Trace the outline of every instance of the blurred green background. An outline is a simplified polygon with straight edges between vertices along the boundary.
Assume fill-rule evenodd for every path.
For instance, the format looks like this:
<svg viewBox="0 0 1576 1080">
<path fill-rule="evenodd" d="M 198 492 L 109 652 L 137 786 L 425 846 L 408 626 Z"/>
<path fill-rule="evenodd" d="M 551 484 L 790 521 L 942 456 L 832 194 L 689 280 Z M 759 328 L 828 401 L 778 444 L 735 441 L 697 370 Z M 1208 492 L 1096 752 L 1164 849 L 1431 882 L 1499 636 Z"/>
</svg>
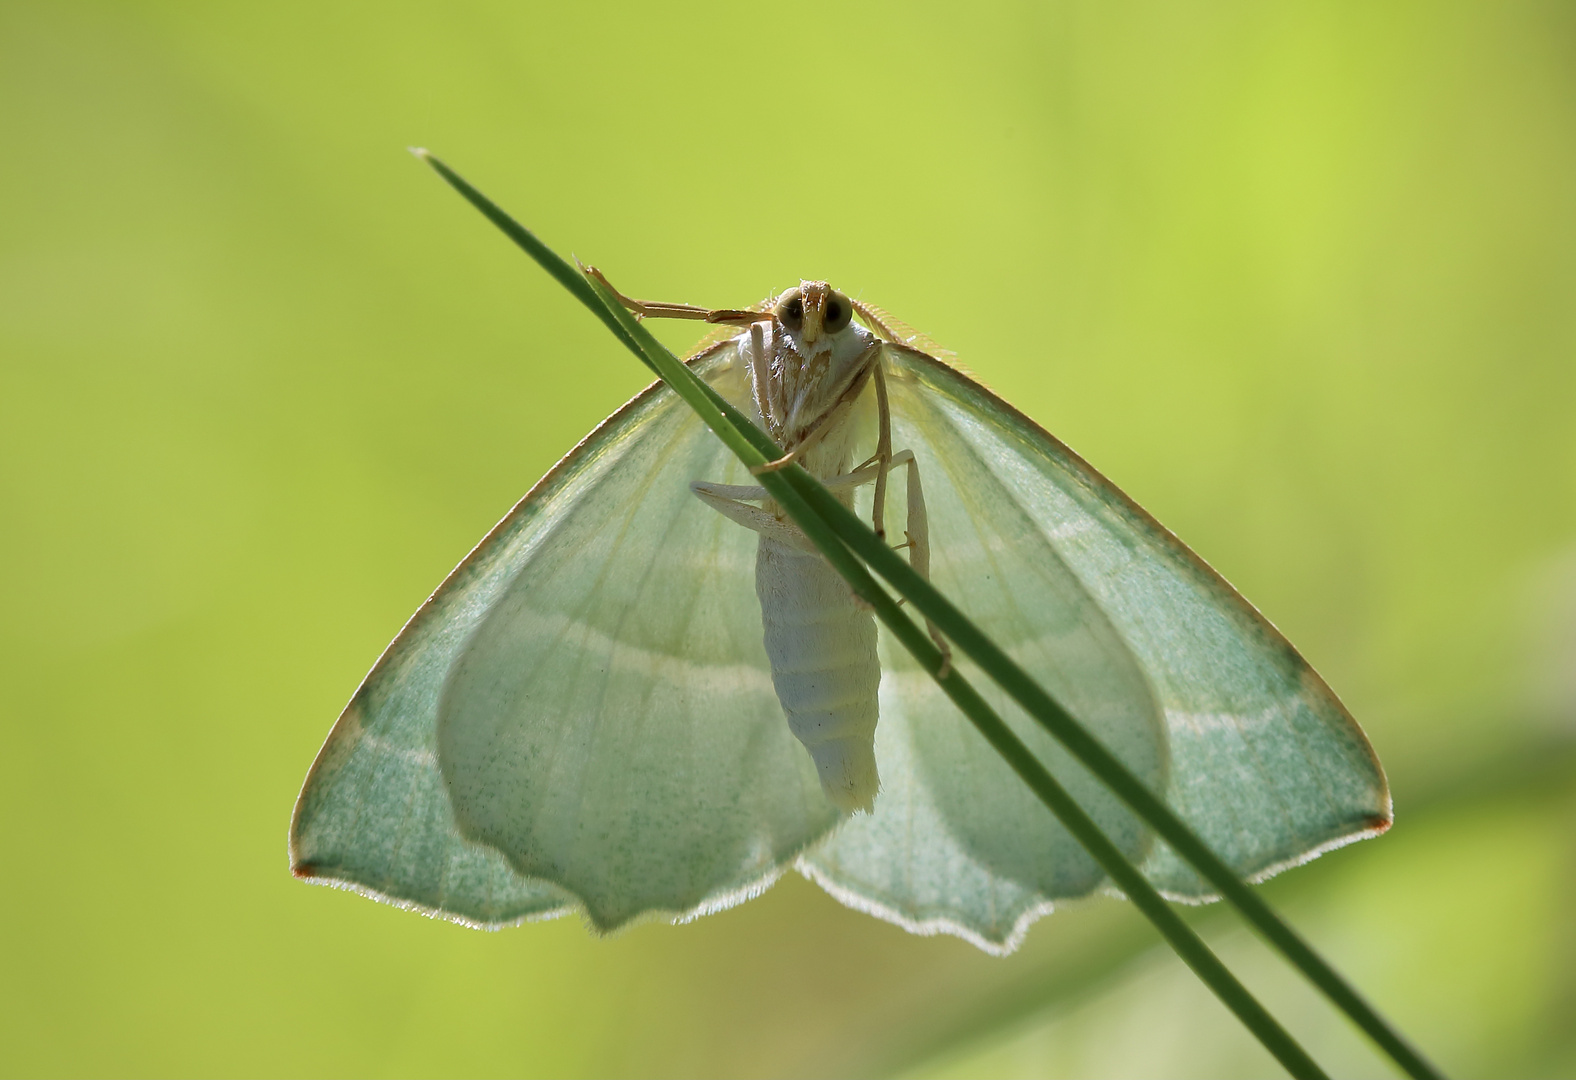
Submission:
<svg viewBox="0 0 1576 1080">
<path fill-rule="evenodd" d="M 1461 1076 L 1576 1074 L 1576 114 L 1576 8 L 1563 0 L 775 5 L 460 3 L 97 4 L 3 0 L 0 21 L 0 774 L 5 882 L 0 907 L 0 1070 L 9 1075 L 1276 1075 L 1277 1069 L 1123 903 L 1092 900 L 1046 918 L 1007 961 L 848 912 L 798 878 L 724 915 L 593 940 L 573 919 L 484 935 L 291 880 L 284 851 L 291 802 L 323 735 L 381 648 L 453 564 L 548 466 L 646 378 L 597 323 L 403 150 L 429 145 L 559 248 L 596 262 L 634 296 L 739 305 L 820 275 L 929 332 L 995 388 L 1076 447 L 1225 573 L 1297 643 L 1364 723 L 1391 774 L 1398 817 L 1392 833 L 1282 876 L 1270 897 L 1445 1068 Z M 1327 1066 L 1344 1075 L 1389 1075 L 1366 1045 L 1217 909 L 1196 922 Z"/>
</svg>

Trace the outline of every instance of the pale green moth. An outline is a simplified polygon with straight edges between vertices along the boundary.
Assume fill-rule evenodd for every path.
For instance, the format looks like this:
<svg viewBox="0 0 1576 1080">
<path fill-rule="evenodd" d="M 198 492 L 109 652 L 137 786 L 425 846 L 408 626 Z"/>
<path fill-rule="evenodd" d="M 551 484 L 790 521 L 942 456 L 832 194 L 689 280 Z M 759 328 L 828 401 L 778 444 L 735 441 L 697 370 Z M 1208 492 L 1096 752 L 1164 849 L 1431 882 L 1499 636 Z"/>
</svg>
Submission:
<svg viewBox="0 0 1576 1080">
<path fill-rule="evenodd" d="M 289 839 L 295 875 L 473 926 L 493 927 L 580 911 L 602 932 L 648 915 L 687 919 L 757 896 L 791 865 L 844 903 L 920 933 L 952 932 L 993 953 L 1009 952 L 1053 902 L 1101 890 L 1105 875 L 866 609 L 691 410 L 659 382 L 637 395 L 559 462 L 456 568 L 386 649 L 332 730 L 299 795 Z M 752 311 L 624 302 L 641 317 L 707 318 L 731 335 L 698 351 L 690 367 L 877 527 L 901 521 L 908 558 L 1145 781 L 1239 874 L 1254 881 L 1390 826 L 1386 778 L 1360 727 L 1288 642 L 1204 562 L 1079 457 L 1001 399 L 940 359 L 930 343 L 879 310 L 811 281 Z M 1162 893 L 1178 900 L 1211 900 L 1211 890 L 1007 697 L 981 677 L 980 691 Z"/>
</svg>

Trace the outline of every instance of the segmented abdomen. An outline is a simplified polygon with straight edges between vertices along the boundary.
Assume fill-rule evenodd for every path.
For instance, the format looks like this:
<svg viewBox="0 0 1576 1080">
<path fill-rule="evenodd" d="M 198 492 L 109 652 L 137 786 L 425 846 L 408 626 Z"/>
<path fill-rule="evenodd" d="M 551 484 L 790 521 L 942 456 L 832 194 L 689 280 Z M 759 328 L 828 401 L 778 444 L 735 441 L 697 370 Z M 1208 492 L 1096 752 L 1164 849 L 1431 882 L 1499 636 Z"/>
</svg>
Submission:
<svg viewBox="0 0 1576 1080">
<path fill-rule="evenodd" d="M 792 732 L 813 756 L 824 791 L 834 804 L 845 811 L 870 810 L 879 787 L 874 751 L 880 671 L 876 648 L 877 633 L 873 614 L 858 606 L 848 584 L 821 556 L 810 554 L 763 536 L 757 549 L 756 586 L 762 609 L 765 645 L 777 693 Z"/>
</svg>

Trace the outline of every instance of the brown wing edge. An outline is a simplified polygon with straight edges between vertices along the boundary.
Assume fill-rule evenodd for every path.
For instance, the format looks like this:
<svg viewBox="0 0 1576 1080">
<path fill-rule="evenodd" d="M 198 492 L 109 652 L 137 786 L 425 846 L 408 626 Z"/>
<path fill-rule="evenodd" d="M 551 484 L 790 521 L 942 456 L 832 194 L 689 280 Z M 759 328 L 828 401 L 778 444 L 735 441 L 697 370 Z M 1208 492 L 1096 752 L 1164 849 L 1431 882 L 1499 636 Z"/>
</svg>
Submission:
<svg viewBox="0 0 1576 1080">
<path fill-rule="evenodd" d="M 1296 857 L 1272 865 L 1254 873 L 1249 879 L 1255 883 L 1353 842 L 1383 834 L 1393 825 L 1393 802 L 1387 775 L 1365 731 L 1315 669 L 1307 662 L 1276 626 L 1205 560 L 1128 495 L 1058 438 L 978 381 L 941 359 L 901 342 L 887 342 L 887 350 L 923 374 L 927 368 L 944 379 L 955 380 L 967 392 L 984 400 L 1010 420 L 1020 437 L 1046 444 L 1054 456 L 1062 460 L 1092 492 L 1108 497 L 1139 531 L 1148 535 L 1191 570 L 1206 585 L 1218 590 L 1231 600 L 1267 643 L 1292 655 L 1298 663 L 1305 692 L 1329 702 L 1357 736 L 1382 786 L 1383 813 L 1369 818 L 1364 827 L 1322 843 Z M 1170 898 L 1199 903 L 1218 898 L 1188 896 Z"/>
<path fill-rule="evenodd" d="M 631 412 L 646 404 L 665 388 L 659 379 L 651 383 L 613 412 L 549 469 L 445 577 L 379 655 L 328 734 L 313 761 L 293 807 L 286 849 L 292 875 L 305 882 L 349 891 L 391 906 L 476 929 L 494 930 L 561 917 L 586 908 L 580 900 L 554 882 L 541 882 L 567 897 L 565 903 L 516 917 L 497 920 L 480 920 L 371 887 L 334 873 L 334 869 L 305 861 L 298 849 L 300 819 L 306 794 L 323 766 L 352 745 L 361 730 L 358 701 L 383 664 L 431 615 L 438 597 L 454 582 L 465 578 L 500 535 L 508 531 L 536 502 L 559 487 L 567 470 L 619 430 Z M 676 912 L 648 912 L 616 927 L 601 927 L 587 917 L 588 927 L 601 936 L 637 923 L 664 918 L 674 922 L 685 922 L 738 904 L 764 893 L 780 877 L 797 853 L 771 872 L 725 893 L 705 900 L 691 910 Z M 732 340 L 711 344 L 685 361 L 705 380 Z"/>
</svg>

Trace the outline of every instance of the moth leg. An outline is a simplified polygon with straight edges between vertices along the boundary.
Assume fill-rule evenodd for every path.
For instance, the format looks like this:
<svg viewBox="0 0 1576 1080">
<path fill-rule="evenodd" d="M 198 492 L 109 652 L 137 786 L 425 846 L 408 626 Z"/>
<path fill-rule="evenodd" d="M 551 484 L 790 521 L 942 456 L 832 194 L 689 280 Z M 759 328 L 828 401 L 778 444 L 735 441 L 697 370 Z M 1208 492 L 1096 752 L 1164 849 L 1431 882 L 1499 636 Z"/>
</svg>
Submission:
<svg viewBox="0 0 1576 1080">
<path fill-rule="evenodd" d="M 910 566 L 928 583 L 930 564 L 930 541 L 928 527 L 928 513 L 926 509 L 918 466 L 911 452 L 905 451 L 899 457 L 906 455 L 907 534 Z M 952 655 L 950 646 L 935 624 L 927 616 L 926 621 L 927 631 L 942 654 L 942 664 L 937 676 L 944 679 L 951 671 Z"/>
<path fill-rule="evenodd" d="M 731 485 L 702 481 L 691 481 L 690 489 L 698 496 L 709 502 L 709 497 L 714 496 L 720 499 L 738 502 L 760 502 L 770 496 L 764 487 L 756 486 Z"/>
<path fill-rule="evenodd" d="M 878 538 L 885 540 L 884 514 L 888 474 L 892 465 L 891 419 L 886 385 L 879 355 L 874 365 L 873 375 L 878 408 L 878 441 L 875 464 L 876 471 L 872 515 L 872 527 Z M 910 476 L 914 467 L 910 456 Z"/>
<path fill-rule="evenodd" d="M 730 491 L 747 493 L 746 498 L 765 498 L 764 488 L 741 488 L 699 481 L 690 484 L 692 492 L 704 502 L 731 520 L 755 532 L 812 554 L 819 554 L 813 543 L 795 526 L 778 518 L 771 512 L 742 499 L 721 493 Z"/>
<path fill-rule="evenodd" d="M 731 485 L 705 481 L 691 481 L 690 489 L 710 505 L 716 506 L 722 502 L 760 502 L 770 497 L 765 487 L 750 485 Z M 876 478 L 877 470 L 875 464 L 866 464 L 855 470 L 822 480 L 823 485 L 833 491 L 865 484 Z M 911 462 L 913 458 L 912 452 L 905 450 L 892 457 L 888 467 L 894 467 Z M 898 547 L 910 546 L 905 544 Z"/>
<path fill-rule="evenodd" d="M 778 471 L 797 461 L 799 457 L 810 449 L 821 437 L 830 425 L 824 422 L 831 417 L 830 413 L 817 426 L 811 429 L 800 443 L 788 451 L 781 457 L 757 466 L 752 466 L 750 470 L 753 475 L 759 475 L 766 472 Z"/>
<path fill-rule="evenodd" d="M 877 475 L 877 459 L 873 458 L 848 473 L 824 479 L 821 482 L 830 489 L 835 490 L 844 487 L 858 486 L 872 481 Z M 904 450 L 893 455 L 888 462 L 888 471 L 898 466 L 911 462 L 913 458 L 912 451 Z"/>
<path fill-rule="evenodd" d="M 772 391 L 775 385 L 769 377 L 768 364 L 764 362 L 764 337 L 763 324 L 756 322 L 749 327 L 748 338 L 748 354 L 746 367 L 750 377 L 752 395 L 763 421 L 770 425 L 769 418 L 773 413 Z"/>
<path fill-rule="evenodd" d="M 759 506 L 753 505 L 770 497 L 765 487 L 752 485 L 732 485 L 697 480 L 690 483 L 690 490 L 704 502 L 737 523 L 757 532 L 794 545 L 802 550 L 815 552 L 814 546 L 797 527 Z M 908 466 L 907 489 L 909 503 L 906 541 L 894 549 L 912 548 L 911 565 L 928 580 L 929 558 L 928 518 L 916 463 L 912 451 L 904 450 L 888 456 L 885 462 L 875 461 L 846 473 L 823 479 L 822 484 L 832 491 L 860 486 L 874 480 L 879 483 L 884 474 L 900 466 Z M 945 652 L 949 651 L 932 625 L 931 632 Z"/>
<path fill-rule="evenodd" d="M 615 298 L 638 318 L 666 318 L 702 321 L 714 324 L 746 325 L 759 320 L 771 318 L 771 314 L 767 313 L 734 309 L 709 309 L 693 305 L 673 303 L 641 301 L 630 298 L 619 292 L 596 267 L 583 267 L 584 271 L 598 281 L 613 294 Z"/>
</svg>

